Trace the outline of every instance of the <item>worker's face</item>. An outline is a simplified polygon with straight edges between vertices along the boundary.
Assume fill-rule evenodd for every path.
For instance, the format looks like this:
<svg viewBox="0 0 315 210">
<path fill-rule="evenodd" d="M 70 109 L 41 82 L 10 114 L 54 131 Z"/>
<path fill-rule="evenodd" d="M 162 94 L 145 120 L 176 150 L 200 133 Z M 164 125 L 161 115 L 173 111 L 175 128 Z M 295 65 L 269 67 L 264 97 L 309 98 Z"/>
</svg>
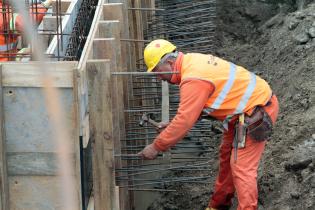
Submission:
<svg viewBox="0 0 315 210">
<path fill-rule="evenodd" d="M 154 72 L 162 72 L 166 73 L 171 72 L 169 73 L 173 72 L 173 69 L 174 61 L 170 60 L 168 60 L 162 64 L 159 64 L 159 65 L 155 67 Z M 165 81 L 170 82 L 171 84 L 172 75 L 174 74 L 165 74 L 161 73 L 163 74 L 158 74 L 157 77 L 162 80 Z"/>
</svg>

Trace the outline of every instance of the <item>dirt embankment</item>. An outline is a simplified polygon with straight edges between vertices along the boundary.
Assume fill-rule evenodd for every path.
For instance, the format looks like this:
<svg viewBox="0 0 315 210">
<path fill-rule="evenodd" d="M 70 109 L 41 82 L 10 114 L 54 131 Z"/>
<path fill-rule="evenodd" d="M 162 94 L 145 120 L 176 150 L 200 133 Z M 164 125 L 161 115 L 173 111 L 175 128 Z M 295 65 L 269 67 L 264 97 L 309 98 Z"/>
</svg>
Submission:
<svg viewBox="0 0 315 210">
<path fill-rule="evenodd" d="M 268 143 L 259 171 L 259 209 L 277 209 L 281 210 L 300 209 L 315 209 L 315 93 L 315 1 L 279 1 L 283 4 L 275 4 L 276 1 L 248 1 L 220 0 L 218 6 L 218 17 L 217 48 L 215 54 L 245 67 L 267 80 L 271 85 L 274 92 L 279 97 L 280 107 L 280 113 L 277 124 L 274 130 L 273 140 Z M 150 209 L 180 210 L 200 210 L 204 208 L 211 194 L 217 168 L 217 151 L 210 154 L 214 159 L 213 169 L 210 173 L 209 184 L 204 185 L 184 184 L 167 186 L 170 188 L 179 189 L 178 193 L 166 193 L 161 200 L 154 203 Z M 219 142 L 215 142 L 212 146 L 217 148 Z M 209 172 L 198 175 L 209 175 Z"/>
<path fill-rule="evenodd" d="M 269 81 L 275 93 L 279 98 L 281 111 L 273 137 L 273 141 L 268 144 L 260 169 L 259 178 L 260 198 L 259 200 L 264 209 L 315 209 L 315 175 L 314 171 L 315 157 L 315 108 L 314 104 L 315 99 L 315 4 L 309 4 L 303 9 L 293 11 L 292 7 L 285 5 L 266 21 L 264 21 L 264 7 L 269 15 L 274 10 L 273 5 L 246 4 L 237 9 L 233 9 L 232 13 L 240 13 L 239 20 L 227 16 L 220 26 L 224 38 L 219 39 L 220 46 L 217 50 L 218 54 L 250 69 Z M 225 30 L 231 25 L 242 29 L 233 31 Z M 261 12 L 256 15 L 257 6 Z"/>
</svg>

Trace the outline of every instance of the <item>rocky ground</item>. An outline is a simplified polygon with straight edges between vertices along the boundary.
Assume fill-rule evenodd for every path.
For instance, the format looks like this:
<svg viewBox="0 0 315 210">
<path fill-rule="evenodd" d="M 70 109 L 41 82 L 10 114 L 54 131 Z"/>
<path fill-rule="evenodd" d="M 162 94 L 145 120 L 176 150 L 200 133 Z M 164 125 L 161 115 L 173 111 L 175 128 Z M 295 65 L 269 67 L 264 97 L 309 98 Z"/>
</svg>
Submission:
<svg viewBox="0 0 315 210">
<path fill-rule="evenodd" d="M 245 67 L 267 80 L 271 85 L 274 92 L 279 97 L 280 107 L 280 114 L 274 132 L 272 140 L 268 144 L 259 169 L 259 209 L 277 209 L 281 210 L 302 209 L 315 209 L 315 87 L 315 1 L 252 1 L 220 0 L 218 4 L 218 14 L 217 47 L 215 54 Z M 163 195 L 162 199 L 153 203 L 149 209 L 160 210 L 199 210 L 204 209 L 212 192 L 212 188 L 217 168 L 217 151 L 209 154 L 213 159 L 211 172 L 200 172 L 199 176 L 212 176 L 208 180 L 208 184 L 179 184 L 167 186 L 171 189 L 178 189 L 176 193 L 171 192 Z M 218 147 L 219 141 L 213 143 L 213 147 Z M 219 138 L 217 133 L 213 133 L 215 138 Z M 183 172 L 179 175 L 184 175 L 189 172 Z"/>
</svg>

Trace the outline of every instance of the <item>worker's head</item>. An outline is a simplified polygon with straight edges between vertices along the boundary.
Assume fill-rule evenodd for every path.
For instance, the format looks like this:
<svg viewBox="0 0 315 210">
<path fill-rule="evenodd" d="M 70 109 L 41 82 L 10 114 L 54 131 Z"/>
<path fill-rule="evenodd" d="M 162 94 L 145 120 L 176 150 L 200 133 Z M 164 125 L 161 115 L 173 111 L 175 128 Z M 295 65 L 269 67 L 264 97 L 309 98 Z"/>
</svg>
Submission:
<svg viewBox="0 0 315 210">
<path fill-rule="evenodd" d="M 176 46 L 169 42 L 165 40 L 161 39 L 157 40 L 155 40 L 148 44 L 145 49 L 144 52 L 144 58 L 147 68 L 147 72 L 168 72 L 170 73 L 174 71 L 174 67 L 175 63 L 178 53 L 176 50 Z M 173 74 L 158 74 L 158 77 L 169 82 L 171 82 L 171 81 Z"/>
</svg>

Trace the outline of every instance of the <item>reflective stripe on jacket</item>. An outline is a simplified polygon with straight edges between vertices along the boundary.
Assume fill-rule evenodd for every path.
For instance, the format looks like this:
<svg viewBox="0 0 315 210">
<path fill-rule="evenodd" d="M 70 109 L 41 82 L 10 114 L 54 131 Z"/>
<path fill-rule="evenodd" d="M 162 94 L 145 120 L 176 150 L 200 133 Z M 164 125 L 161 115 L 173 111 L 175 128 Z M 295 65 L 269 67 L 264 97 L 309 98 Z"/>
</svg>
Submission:
<svg viewBox="0 0 315 210">
<path fill-rule="evenodd" d="M 253 108 L 258 105 L 265 105 L 271 97 L 272 93 L 271 89 L 266 81 L 242 67 L 214 56 L 210 55 L 193 53 L 184 55 L 180 71 L 181 71 L 181 83 L 186 80 L 197 79 L 211 82 L 214 86 L 215 90 L 208 100 L 205 106 L 214 110 L 210 115 L 221 119 L 232 115 L 250 111 Z"/>
</svg>

